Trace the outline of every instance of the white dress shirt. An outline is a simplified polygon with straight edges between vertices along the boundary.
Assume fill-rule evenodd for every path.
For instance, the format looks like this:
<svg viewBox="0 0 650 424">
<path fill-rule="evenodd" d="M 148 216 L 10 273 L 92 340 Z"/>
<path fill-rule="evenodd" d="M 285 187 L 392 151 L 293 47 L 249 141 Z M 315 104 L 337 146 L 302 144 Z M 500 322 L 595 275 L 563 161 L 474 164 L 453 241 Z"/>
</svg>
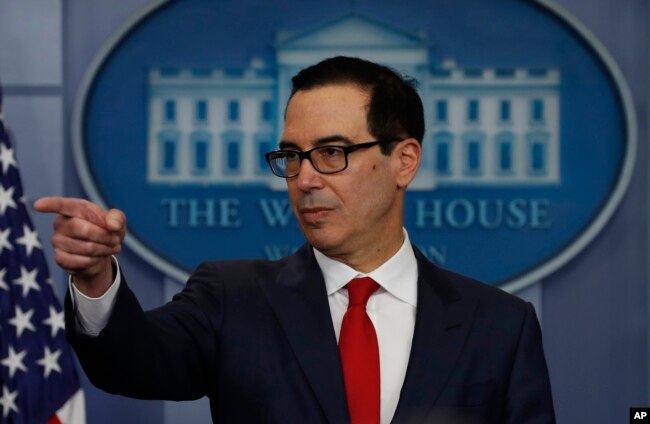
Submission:
<svg viewBox="0 0 650 424">
<path fill-rule="evenodd" d="M 87 296 L 77 289 L 73 282 L 72 276 L 69 279 L 69 288 L 73 305 L 75 306 L 77 311 L 76 318 L 76 328 L 78 332 L 93 337 L 98 335 L 108 322 L 114 306 L 118 289 L 121 283 L 121 275 L 117 259 L 113 256 L 113 260 L 115 264 L 116 274 L 115 280 L 111 286 L 102 296 L 94 298 Z"/>
<path fill-rule="evenodd" d="M 417 299 L 417 262 L 406 231 L 404 230 L 405 240 L 396 254 L 378 268 L 368 274 L 363 274 L 342 263 L 329 258 L 314 248 L 315 256 L 324 276 L 332 320 L 337 340 L 339 336 L 342 320 L 348 306 L 348 294 L 345 285 L 354 278 L 367 275 L 380 285 L 376 292 L 369 298 L 366 309 L 377 333 L 380 359 L 380 420 L 382 424 L 389 424 L 395 413 L 406 372 L 414 330 Z M 116 279 L 108 291 L 98 298 L 91 298 L 80 292 L 72 283 L 72 278 L 69 284 L 73 302 L 77 310 L 77 330 L 86 335 L 97 336 L 106 325 L 114 305 L 117 291 L 121 283 L 121 274 L 117 265 Z"/>
<path fill-rule="evenodd" d="M 414 328 L 417 299 L 417 261 L 405 230 L 405 240 L 398 252 L 378 268 L 368 274 L 363 274 L 344 264 L 328 257 L 314 249 L 315 255 L 324 277 L 334 329 L 338 341 L 343 317 L 348 307 L 348 293 L 344 286 L 355 277 L 368 276 L 381 285 L 367 302 L 366 310 L 376 330 L 379 348 L 380 378 L 380 423 L 389 424 L 396 410 L 409 359 Z"/>
</svg>

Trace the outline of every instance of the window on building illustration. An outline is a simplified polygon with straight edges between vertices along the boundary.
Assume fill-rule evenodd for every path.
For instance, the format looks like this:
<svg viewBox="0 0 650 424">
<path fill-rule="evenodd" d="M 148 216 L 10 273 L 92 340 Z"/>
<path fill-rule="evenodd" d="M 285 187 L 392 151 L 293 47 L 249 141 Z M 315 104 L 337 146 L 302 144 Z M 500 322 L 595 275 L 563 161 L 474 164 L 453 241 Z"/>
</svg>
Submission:
<svg viewBox="0 0 650 424">
<path fill-rule="evenodd" d="M 175 174 L 178 170 L 178 145 L 179 135 L 178 131 L 172 130 L 165 130 L 158 134 L 158 173 L 162 175 Z"/>
<path fill-rule="evenodd" d="M 193 77 L 202 78 L 208 78 L 212 76 L 213 72 L 214 71 L 210 68 L 194 68 L 190 71 Z"/>
<path fill-rule="evenodd" d="M 467 103 L 467 119 L 468 121 L 473 123 L 478 122 L 479 118 L 479 101 L 476 99 L 470 99 Z"/>
<path fill-rule="evenodd" d="M 495 70 L 495 76 L 498 78 L 511 78 L 515 76 L 515 69 L 511 68 L 499 68 Z"/>
<path fill-rule="evenodd" d="M 275 150 L 276 146 L 275 142 L 273 140 L 273 135 L 270 133 L 261 133 L 255 135 L 255 143 L 257 147 L 257 174 L 264 174 L 271 171 L 270 170 L 267 163 L 265 157 L 265 153 Z"/>
<path fill-rule="evenodd" d="M 266 100 L 262 102 L 261 107 L 261 116 L 263 121 L 267 122 L 272 121 L 274 117 L 273 110 L 273 105 L 272 101 L 268 100 Z"/>
<path fill-rule="evenodd" d="M 533 172 L 538 173 L 544 172 L 546 168 L 546 147 L 545 143 L 538 142 L 532 144 L 531 149 L 531 168 Z"/>
<path fill-rule="evenodd" d="M 438 174 L 448 174 L 450 169 L 450 147 L 448 143 L 441 143 L 436 145 L 436 166 Z"/>
<path fill-rule="evenodd" d="M 464 163 L 465 173 L 468 175 L 476 175 L 482 172 L 484 148 L 483 147 L 485 136 L 484 132 L 473 131 L 463 135 L 464 153 L 465 154 Z"/>
<path fill-rule="evenodd" d="M 439 122 L 443 123 L 448 121 L 448 104 L 446 100 L 440 100 L 436 101 L 435 111 L 436 115 L 436 121 Z"/>
<path fill-rule="evenodd" d="M 533 99 L 531 102 L 531 121 L 535 123 L 539 123 L 544 121 L 544 115 L 545 113 L 543 100 L 539 99 Z"/>
<path fill-rule="evenodd" d="M 465 69 L 463 73 L 465 77 L 472 78 L 479 78 L 483 76 L 483 69 L 477 68 L 475 69 Z"/>
<path fill-rule="evenodd" d="M 244 76 L 245 72 L 245 69 L 241 68 L 227 68 L 225 69 L 224 70 L 224 74 L 229 77 L 240 77 Z"/>
<path fill-rule="evenodd" d="M 191 135 L 191 155 L 190 159 L 192 172 L 195 174 L 205 174 L 209 172 L 210 168 L 210 156 L 212 140 L 212 136 L 209 132 L 203 131 L 197 131 Z"/>
<path fill-rule="evenodd" d="M 436 172 L 440 175 L 446 175 L 451 173 L 452 169 L 452 164 L 451 151 L 452 135 L 448 132 L 438 132 L 434 137 Z"/>
<path fill-rule="evenodd" d="M 234 122 L 238 121 L 240 117 L 240 105 L 238 101 L 232 101 L 228 102 L 228 117 L 229 121 Z"/>
<path fill-rule="evenodd" d="M 549 72 L 549 70 L 545 68 L 534 68 L 528 70 L 528 74 L 530 77 L 537 78 L 542 78 L 547 76 Z"/>
<path fill-rule="evenodd" d="M 513 166 L 512 165 L 512 143 L 504 141 L 499 144 L 499 167 L 501 171 L 511 171 Z"/>
<path fill-rule="evenodd" d="M 432 69 L 431 70 L 431 75 L 435 77 L 440 77 L 444 78 L 446 77 L 450 77 L 452 73 L 452 69 L 434 68 Z"/>
<path fill-rule="evenodd" d="M 195 111 L 196 121 L 199 123 L 206 123 L 208 119 L 208 104 L 206 100 L 198 100 L 196 103 L 195 107 Z"/>
<path fill-rule="evenodd" d="M 173 100 L 166 100 L 164 103 L 164 120 L 167 122 L 175 122 L 176 118 L 176 102 Z"/>
<path fill-rule="evenodd" d="M 195 171 L 204 172 L 208 170 L 208 159 L 209 145 L 206 140 L 196 140 L 194 146 L 194 167 Z"/>
<path fill-rule="evenodd" d="M 529 170 L 532 175 L 547 175 L 549 165 L 548 160 L 548 147 L 549 135 L 545 132 L 533 132 L 527 136 L 529 157 L 528 160 L 528 166 Z"/>
<path fill-rule="evenodd" d="M 503 100 L 501 101 L 500 102 L 499 113 L 500 121 L 503 122 L 510 122 L 511 118 L 511 102 L 508 100 Z"/>
<path fill-rule="evenodd" d="M 163 141 L 163 171 L 171 171 L 175 170 L 176 166 L 176 144 L 175 140 L 168 140 Z"/>
<path fill-rule="evenodd" d="M 225 174 L 237 174 L 241 172 L 242 164 L 242 159 L 241 155 L 242 151 L 243 133 L 239 131 L 228 131 L 222 135 L 222 167 Z"/>
<path fill-rule="evenodd" d="M 500 173 L 511 173 L 514 169 L 514 137 L 512 133 L 507 132 L 499 134 L 496 138 L 496 146 L 497 150 L 496 154 L 497 162 L 497 171 Z"/>
<path fill-rule="evenodd" d="M 468 144 L 467 167 L 468 171 L 474 173 L 480 171 L 480 161 L 481 147 L 479 141 L 470 141 Z"/>
<path fill-rule="evenodd" d="M 269 168 L 265 158 L 265 154 L 270 151 L 272 151 L 274 147 L 274 143 L 271 141 L 265 141 L 260 144 L 259 152 L 260 150 L 259 159 L 259 169 L 262 171 L 266 171 L 270 172 L 270 168 Z"/>
<path fill-rule="evenodd" d="M 228 170 L 233 171 L 238 171 L 240 167 L 240 145 L 237 141 L 232 141 L 227 144 L 227 166 Z"/>
</svg>

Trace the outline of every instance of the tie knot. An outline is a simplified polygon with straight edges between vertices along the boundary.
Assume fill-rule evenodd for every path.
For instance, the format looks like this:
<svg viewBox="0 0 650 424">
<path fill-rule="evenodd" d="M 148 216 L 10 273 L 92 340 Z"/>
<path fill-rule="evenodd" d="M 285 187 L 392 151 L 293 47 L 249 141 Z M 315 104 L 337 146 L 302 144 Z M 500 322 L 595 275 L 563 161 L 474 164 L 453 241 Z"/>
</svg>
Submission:
<svg viewBox="0 0 650 424">
<path fill-rule="evenodd" d="M 348 308 L 354 305 L 361 305 L 365 307 L 370 296 L 376 291 L 379 286 L 374 280 L 368 277 L 363 277 L 361 278 L 356 278 L 350 281 L 346 286 L 348 290 L 349 300 Z"/>
</svg>

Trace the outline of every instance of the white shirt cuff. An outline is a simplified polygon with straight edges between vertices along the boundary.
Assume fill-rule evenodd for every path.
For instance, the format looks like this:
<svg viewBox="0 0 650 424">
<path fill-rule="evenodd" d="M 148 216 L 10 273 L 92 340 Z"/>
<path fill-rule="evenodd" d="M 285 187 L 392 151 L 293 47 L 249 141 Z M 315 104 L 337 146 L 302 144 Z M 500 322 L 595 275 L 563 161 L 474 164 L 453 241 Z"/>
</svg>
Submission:
<svg viewBox="0 0 650 424">
<path fill-rule="evenodd" d="M 95 337 L 104 329 L 108 322 L 112 313 L 116 299 L 117 292 L 121 282 L 121 275 L 119 265 L 116 258 L 112 256 L 116 269 L 116 275 L 113 284 L 102 296 L 95 298 L 87 296 L 77 289 L 72 282 L 72 277 L 69 278 L 69 288 L 73 305 L 76 309 L 76 331 L 84 335 Z"/>
</svg>

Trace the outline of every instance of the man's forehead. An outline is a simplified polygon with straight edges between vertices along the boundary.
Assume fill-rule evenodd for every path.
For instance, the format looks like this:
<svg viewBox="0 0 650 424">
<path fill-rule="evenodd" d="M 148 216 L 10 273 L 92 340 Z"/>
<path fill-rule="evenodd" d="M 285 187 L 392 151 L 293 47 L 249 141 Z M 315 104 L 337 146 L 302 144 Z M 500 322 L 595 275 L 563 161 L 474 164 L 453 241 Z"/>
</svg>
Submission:
<svg viewBox="0 0 650 424">
<path fill-rule="evenodd" d="M 365 137 L 367 133 L 367 106 L 368 98 L 367 94 L 355 85 L 347 84 L 343 85 L 329 85 L 296 92 L 290 101 L 287 110 L 282 140 L 298 143 L 307 140 L 312 144 L 322 144 L 320 140 L 329 139 L 354 140 L 358 137 Z"/>
</svg>

